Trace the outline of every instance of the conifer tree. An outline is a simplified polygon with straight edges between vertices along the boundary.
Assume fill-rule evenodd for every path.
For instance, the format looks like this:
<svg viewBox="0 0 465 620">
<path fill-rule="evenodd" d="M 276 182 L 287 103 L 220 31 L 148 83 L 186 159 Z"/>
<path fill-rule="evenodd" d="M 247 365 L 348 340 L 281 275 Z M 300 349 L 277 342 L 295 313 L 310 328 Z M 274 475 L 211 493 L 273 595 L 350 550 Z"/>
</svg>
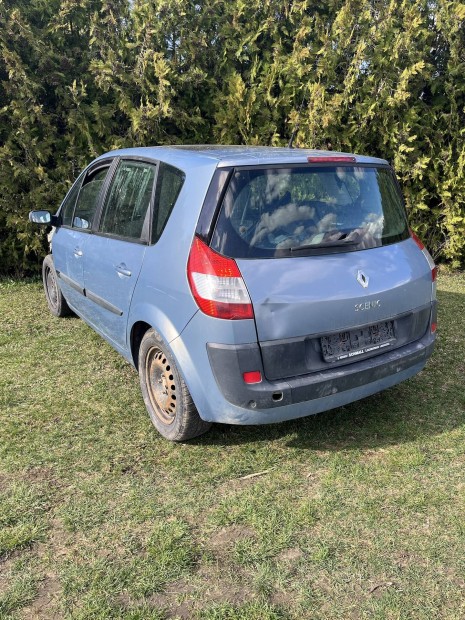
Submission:
<svg viewBox="0 0 465 620">
<path fill-rule="evenodd" d="M 194 3 L 182 0 L 0 0 L 0 272 L 20 272 L 37 267 L 46 249 L 43 235 L 26 222 L 30 209 L 47 208 L 54 212 L 77 174 L 93 157 L 111 148 L 138 145 L 211 142 L 273 145 L 286 145 L 296 124 L 298 107 L 304 102 L 295 145 L 324 149 L 329 141 L 335 149 L 365 153 L 389 159 L 394 166 L 401 182 L 412 225 L 435 255 L 455 266 L 465 266 L 465 80 L 465 3 L 457 0 L 278 0 L 200 0 Z"/>
</svg>

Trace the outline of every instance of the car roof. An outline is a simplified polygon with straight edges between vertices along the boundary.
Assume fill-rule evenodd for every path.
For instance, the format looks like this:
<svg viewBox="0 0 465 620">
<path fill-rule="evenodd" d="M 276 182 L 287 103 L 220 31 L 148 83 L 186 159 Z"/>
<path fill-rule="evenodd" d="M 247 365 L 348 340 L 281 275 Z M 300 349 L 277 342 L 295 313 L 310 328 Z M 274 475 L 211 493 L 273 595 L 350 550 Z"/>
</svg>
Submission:
<svg viewBox="0 0 465 620">
<path fill-rule="evenodd" d="M 356 162 L 377 165 L 388 165 L 387 161 L 383 159 L 350 153 L 296 148 L 259 146 L 221 145 L 172 145 L 170 146 L 142 147 L 123 149 L 109 152 L 102 156 L 141 157 L 162 161 L 184 169 L 190 165 L 210 165 L 214 164 L 218 167 L 290 163 L 307 163 L 307 158 L 311 156 L 316 158 L 325 157 L 351 156 L 356 157 Z"/>
</svg>

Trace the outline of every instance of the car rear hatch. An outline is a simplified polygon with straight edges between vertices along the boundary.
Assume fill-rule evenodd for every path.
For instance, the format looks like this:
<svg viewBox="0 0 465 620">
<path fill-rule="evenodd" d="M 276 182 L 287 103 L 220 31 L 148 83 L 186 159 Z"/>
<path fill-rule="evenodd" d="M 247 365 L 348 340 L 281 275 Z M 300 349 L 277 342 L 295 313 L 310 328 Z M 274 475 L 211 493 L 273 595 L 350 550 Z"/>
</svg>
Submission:
<svg viewBox="0 0 465 620">
<path fill-rule="evenodd" d="M 425 334 L 430 322 L 432 291 L 431 268 L 409 233 L 404 207 L 392 171 L 386 166 L 355 165 L 352 161 L 342 163 L 238 168 L 233 171 L 211 241 L 211 248 L 223 255 L 235 259 L 252 301 L 258 340 L 261 350 L 266 378 L 273 380 L 315 372 L 379 354 L 421 338 Z"/>
</svg>

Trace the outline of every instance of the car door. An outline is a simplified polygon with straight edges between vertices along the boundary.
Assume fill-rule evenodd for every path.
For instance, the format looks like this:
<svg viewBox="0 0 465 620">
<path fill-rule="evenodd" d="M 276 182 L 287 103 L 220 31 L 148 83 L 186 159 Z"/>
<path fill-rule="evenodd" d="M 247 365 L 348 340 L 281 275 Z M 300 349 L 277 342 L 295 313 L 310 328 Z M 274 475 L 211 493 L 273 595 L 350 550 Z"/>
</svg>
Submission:
<svg viewBox="0 0 465 620">
<path fill-rule="evenodd" d="M 94 227 L 94 219 L 107 177 L 112 163 L 111 159 L 98 162 L 81 175 L 68 194 L 59 211 L 60 223 L 55 232 L 52 242 L 52 251 L 54 258 L 54 262 L 60 282 L 60 287 L 69 304 L 80 314 L 85 315 L 87 302 L 85 297 L 84 274 L 84 264 L 87 242 Z"/>
<path fill-rule="evenodd" d="M 84 280 L 86 297 L 92 305 L 89 309 L 88 319 L 99 332 L 106 337 L 120 350 L 127 350 L 126 329 L 129 309 L 134 289 L 139 275 L 150 234 L 151 207 L 153 199 L 153 191 L 157 169 L 156 163 L 138 160 L 120 159 L 103 202 L 98 228 L 86 248 L 86 256 L 84 264 Z"/>
</svg>

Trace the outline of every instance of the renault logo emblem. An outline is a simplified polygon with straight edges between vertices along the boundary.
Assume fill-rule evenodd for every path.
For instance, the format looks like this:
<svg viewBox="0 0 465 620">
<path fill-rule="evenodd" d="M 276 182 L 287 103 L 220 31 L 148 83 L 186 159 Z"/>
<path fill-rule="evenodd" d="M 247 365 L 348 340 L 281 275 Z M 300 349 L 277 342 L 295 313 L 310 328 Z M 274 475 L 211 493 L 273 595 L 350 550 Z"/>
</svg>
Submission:
<svg viewBox="0 0 465 620">
<path fill-rule="evenodd" d="M 369 283 L 369 277 L 364 274 L 361 270 L 358 270 L 357 274 L 357 278 L 356 278 L 359 283 L 363 288 L 367 288 Z"/>
</svg>

